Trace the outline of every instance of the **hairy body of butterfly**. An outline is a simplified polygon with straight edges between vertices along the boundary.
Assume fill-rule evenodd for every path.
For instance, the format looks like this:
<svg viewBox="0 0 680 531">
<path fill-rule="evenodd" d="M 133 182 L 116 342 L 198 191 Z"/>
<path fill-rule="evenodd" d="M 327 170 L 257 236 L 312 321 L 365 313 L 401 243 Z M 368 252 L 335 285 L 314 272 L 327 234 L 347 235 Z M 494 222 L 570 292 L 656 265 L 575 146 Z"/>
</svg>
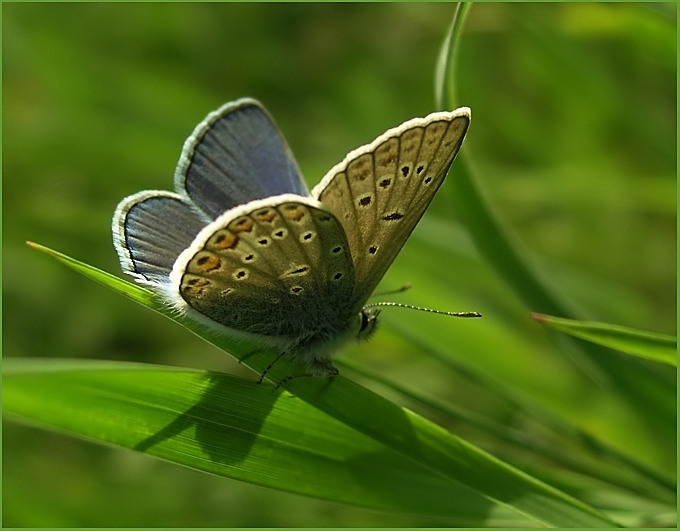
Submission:
<svg viewBox="0 0 680 531">
<path fill-rule="evenodd" d="M 366 339 L 374 332 L 379 310 L 364 305 L 406 241 L 442 183 L 463 140 L 471 116 L 468 108 L 412 119 L 349 154 L 309 194 L 286 143 L 266 111 L 255 100 L 245 99 L 226 105 L 207 116 L 185 143 L 175 176 L 176 193 L 156 191 L 141 192 L 123 200 L 116 209 L 113 222 L 114 241 L 123 269 L 141 282 L 150 285 L 179 310 L 208 325 L 225 327 L 228 333 L 280 348 L 282 352 L 303 362 L 311 374 L 325 376 L 338 374 L 330 358 L 339 345 L 351 338 Z"/>
</svg>

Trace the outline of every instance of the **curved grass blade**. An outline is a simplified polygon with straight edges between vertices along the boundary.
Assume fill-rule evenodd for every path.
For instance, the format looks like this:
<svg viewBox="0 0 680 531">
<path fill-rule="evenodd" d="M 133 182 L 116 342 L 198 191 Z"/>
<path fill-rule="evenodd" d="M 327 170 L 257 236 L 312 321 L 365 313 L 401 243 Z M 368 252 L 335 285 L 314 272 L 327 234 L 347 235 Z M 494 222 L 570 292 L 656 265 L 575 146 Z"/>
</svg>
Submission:
<svg viewBox="0 0 680 531">
<path fill-rule="evenodd" d="M 534 458 L 538 456 L 546 461 L 556 464 L 561 468 L 608 483 L 613 486 L 647 497 L 663 500 L 674 499 L 676 485 L 638 462 L 573 426 L 568 426 L 551 418 L 551 425 L 547 426 L 557 435 L 558 440 L 574 442 L 574 438 L 581 443 L 582 453 L 574 452 L 573 444 L 563 446 L 527 435 L 518 430 L 510 428 L 467 409 L 442 402 L 426 396 L 421 391 L 415 391 L 386 378 L 381 374 L 369 371 L 355 362 L 347 359 L 337 360 L 338 365 L 349 368 L 355 372 L 390 389 L 431 410 L 468 426 L 477 428 L 480 432 L 517 450 L 527 452 Z M 504 399 L 515 403 L 518 410 L 523 409 L 522 404 L 510 395 L 501 391 L 496 393 Z M 616 473 L 609 467 L 596 467 L 594 463 L 612 463 L 621 468 Z M 490 388 L 496 387 L 493 382 L 486 382 Z M 544 421 L 549 414 L 541 411 Z M 589 458 L 583 459 L 586 454 Z"/>
<path fill-rule="evenodd" d="M 451 481 L 457 482 L 499 505 L 515 511 L 543 525 L 569 527 L 617 526 L 615 522 L 588 506 L 550 486 L 512 467 L 418 415 L 387 400 L 339 375 L 331 379 L 319 378 L 296 378 L 285 383 L 284 387 L 306 403 L 375 441 L 395 451 Z M 270 349 L 266 350 L 234 340 L 177 315 L 157 302 L 150 303 L 135 299 L 185 326 L 207 341 L 240 358 L 254 350 L 257 355 L 249 355 L 242 363 L 261 373 L 278 353 Z M 56 253 L 50 253 L 64 263 L 95 280 L 110 282 L 110 278 L 95 268 Z M 291 374 L 299 374 L 301 369 L 286 358 L 272 366 L 267 375 L 273 381 L 281 381 Z M 111 282 L 106 286 L 119 285 Z"/>
<path fill-rule="evenodd" d="M 508 510 L 494 506 L 480 494 L 432 472 L 350 428 L 282 390 L 276 390 L 224 374 L 124 363 L 64 360 L 8 359 L 4 368 L 4 406 L 7 413 L 88 439 L 146 453 L 183 466 L 280 490 L 384 512 L 413 514 L 444 519 L 458 525 L 526 524 L 527 520 Z"/>
<path fill-rule="evenodd" d="M 644 493 L 648 496 L 664 501 L 675 499 L 677 488 L 675 479 L 660 473 L 628 453 L 600 440 L 587 431 L 562 418 L 543 406 L 539 401 L 533 400 L 513 386 L 507 385 L 503 378 L 490 374 L 476 371 L 460 363 L 449 355 L 448 350 L 442 350 L 429 342 L 428 338 L 420 336 L 402 326 L 399 330 L 401 335 L 423 353 L 433 357 L 445 365 L 486 389 L 490 393 L 519 411 L 525 412 L 530 418 L 539 423 L 551 433 L 598 460 L 615 465 L 627 476 L 631 474 L 632 481 L 637 482 L 637 489 L 633 488 L 632 492 Z M 591 471 L 590 476 L 599 476 Z M 346 359 L 340 362 L 346 364 Z"/>
<path fill-rule="evenodd" d="M 677 366 L 677 338 L 669 335 L 642 331 L 633 328 L 597 322 L 583 321 L 561 318 L 539 313 L 532 313 L 531 317 L 538 322 L 543 323 L 554 329 L 579 338 L 635 356 L 667 364 L 673 366 Z"/>
<path fill-rule="evenodd" d="M 578 318 L 578 314 L 532 266 L 494 212 L 485 198 L 472 172 L 465 147 L 458 156 L 463 162 L 457 164 L 454 171 L 455 175 L 448 179 L 444 189 L 460 218 L 467 228 L 479 252 L 495 270 L 526 304 L 527 309 L 531 308 L 543 313 Z M 660 379 L 655 371 L 650 367 L 640 365 L 637 360 L 630 358 L 615 358 L 605 355 L 601 346 L 578 338 L 560 335 L 555 339 L 569 354 L 577 366 L 600 386 L 611 389 L 654 432 L 665 438 L 675 437 L 676 403 L 676 387 L 674 379 Z M 455 54 L 449 43 L 455 44 L 456 38 L 451 38 L 442 52 L 449 54 L 448 67 L 455 73 Z M 438 91 L 446 97 L 439 108 L 455 108 L 454 101 L 445 99 L 454 93 L 443 85 Z M 443 83 L 449 83 L 449 76 L 441 75 L 437 78 Z M 454 21 L 452 29 L 457 27 Z"/>
<path fill-rule="evenodd" d="M 458 2 L 452 22 L 439 54 L 435 76 L 435 103 L 437 107 L 442 110 L 446 108 L 445 102 L 451 102 L 455 101 L 452 76 L 454 59 L 454 54 L 457 49 L 457 44 L 460 39 L 465 18 L 472 2 Z"/>
</svg>

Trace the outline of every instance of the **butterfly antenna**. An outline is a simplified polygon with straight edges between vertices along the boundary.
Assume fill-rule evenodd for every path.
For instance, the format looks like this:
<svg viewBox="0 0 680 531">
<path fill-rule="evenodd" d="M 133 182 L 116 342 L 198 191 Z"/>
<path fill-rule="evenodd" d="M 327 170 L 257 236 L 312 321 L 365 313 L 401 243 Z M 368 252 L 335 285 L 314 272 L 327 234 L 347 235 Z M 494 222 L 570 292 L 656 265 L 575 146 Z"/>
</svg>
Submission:
<svg viewBox="0 0 680 531">
<path fill-rule="evenodd" d="M 393 302 L 379 302 L 375 303 L 369 304 L 363 308 L 367 308 L 381 306 L 386 306 L 404 308 L 421 311 L 451 316 L 468 318 L 477 317 L 482 317 L 482 314 L 478 312 L 454 312 L 442 311 L 429 308 L 421 307 L 405 304 Z"/>
<path fill-rule="evenodd" d="M 396 294 L 401 293 L 402 293 L 410 289 L 413 286 L 409 283 L 407 283 L 397 289 L 383 292 L 374 293 L 370 298 Z"/>
</svg>

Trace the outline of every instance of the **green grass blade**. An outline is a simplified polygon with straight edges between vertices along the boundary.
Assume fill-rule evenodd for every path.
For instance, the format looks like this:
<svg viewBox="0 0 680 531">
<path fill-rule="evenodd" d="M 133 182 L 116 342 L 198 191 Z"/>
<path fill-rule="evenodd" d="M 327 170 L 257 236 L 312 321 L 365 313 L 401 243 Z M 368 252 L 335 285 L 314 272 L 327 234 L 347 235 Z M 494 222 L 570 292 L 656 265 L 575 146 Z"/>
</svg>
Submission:
<svg viewBox="0 0 680 531">
<path fill-rule="evenodd" d="M 211 336 L 208 341 L 216 345 L 223 350 L 239 358 L 256 348 L 222 334 L 207 331 L 201 326 L 179 314 L 162 301 L 157 298 L 154 293 L 138 285 L 132 283 L 54 250 L 33 242 L 27 242 L 30 247 L 45 253 L 72 269 L 88 278 L 149 308 L 183 325 L 200 337 Z M 256 363 L 256 370 L 261 372 L 266 366 L 265 362 Z M 254 356 L 252 361 L 256 361 L 258 356 Z"/>
<path fill-rule="evenodd" d="M 627 327 L 603 323 L 566 319 L 532 312 L 531 317 L 538 322 L 543 323 L 551 328 L 582 339 L 629 354 L 673 366 L 677 366 L 677 338 L 669 335 L 647 332 Z"/>
<path fill-rule="evenodd" d="M 626 482 L 631 481 L 637 483 L 637 488 L 633 488 L 632 492 L 643 492 L 647 495 L 664 501 L 675 498 L 676 486 L 675 479 L 650 468 L 638 459 L 597 438 L 590 433 L 549 410 L 540 402 L 534 400 L 519 389 L 507 383 L 504 379 L 488 373 L 474 371 L 470 366 L 464 365 L 451 356 L 448 348 L 444 349 L 430 341 L 429 337 L 417 334 L 402 325 L 399 329 L 401 335 L 417 346 L 422 353 L 433 357 L 456 372 L 465 375 L 466 379 L 478 383 L 492 396 L 509 405 L 514 410 L 522 412 L 545 428 L 560 440 L 568 442 L 571 452 L 575 448 L 592 458 L 602 463 L 609 463 L 615 466 L 628 477 L 623 483 L 613 482 L 626 489 Z M 480 425 L 479 419 L 466 418 L 465 422 Z M 487 435 L 496 431 L 486 425 L 485 430 Z M 568 458 L 559 460 L 566 466 L 570 466 Z M 590 475 L 598 478 L 599 474 L 591 470 Z M 346 359 L 341 362 L 346 364 Z"/>
<path fill-rule="evenodd" d="M 302 400 L 280 389 L 276 390 L 224 374 L 122 363 L 62 360 L 9 360 L 5 363 L 3 379 L 4 408 L 7 413 L 91 439 L 141 451 L 189 467 L 258 484 L 338 502 L 386 511 L 415 513 L 446 518 L 463 525 L 488 524 L 486 515 L 517 523 L 517 518 L 502 507 L 547 525 L 594 526 L 612 525 L 604 516 L 500 462 L 416 415 L 338 377 L 330 383 L 315 379 L 314 387 L 298 379 L 298 386 L 307 390 L 308 397 Z M 349 414 L 377 423 L 374 429 L 390 431 L 381 437 L 358 431 L 336 419 Z M 407 444 L 409 454 L 382 444 L 397 437 Z M 351 394 L 344 403 L 336 402 L 334 388 Z M 504 501 L 494 508 L 488 490 Z M 323 414 L 343 407 L 346 415 Z M 310 392 L 323 407 L 311 406 Z M 452 463 L 460 480 L 452 479 Z M 434 458 L 439 467 L 426 466 Z"/>
<path fill-rule="evenodd" d="M 457 5 L 451 25 L 440 50 L 435 75 L 435 103 L 438 109 L 443 110 L 447 109 L 446 102 L 451 103 L 455 101 L 452 76 L 455 50 L 457 50 L 457 44 L 460 39 L 465 18 L 472 2 L 460 2 Z"/>
<path fill-rule="evenodd" d="M 526 309 L 552 315 L 561 315 L 579 318 L 578 313 L 535 268 L 491 207 L 475 177 L 464 146 L 443 189 L 461 220 L 467 228 L 479 252 L 526 305 Z M 676 383 L 668 379 L 661 380 L 652 368 L 642 365 L 634 358 L 615 358 L 605 355 L 600 345 L 568 336 L 556 336 L 556 341 L 568 351 L 575 364 L 594 381 L 605 388 L 611 388 L 639 418 L 648 423 L 649 429 L 668 438 L 675 436 L 676 402 Z M 449 67 L 455 72 L 453 49 L 447 48 L 451 58 L 448 62 Z M 454 108 L 456 102 L 444 100 L 442 108 Z M 439 91 L 447 97 L 453 92 L 442 86 Z M 447 80 L 448 76 L 438 76 L 443 80 Z"/>
<path fill-rule="evenodd" d="M 398 406 L 341 376 L 332 379 L 300 378 L 288 381 L 284 386 L 304 402 L 386 447 L 411 459 L 420 465 L 452 481 L 457 482 L 490 500 L 545 525 L 569 527 L 615 526 L 614 522 L 586 505 L 506 464 L 418 415 Z M 240 358 L 250 353 L 243 363 L 261 373 L 278 352 L 229 339 L 224 333 L 195 323 L 176 314 L 154 300 L 136 298 L 135 300 L 158 311 L 185 326 L 204 339 Z M 117 279 L 82 263 L 55 252 L 48 252 L 67 265 L 93 279 L 110 286 L 119 286 Z M 287 359 L 283 359 L 271 368 L 267 376 L 273 381 L 280 381 L 292 374 L 300 374 L 300 368 Z M 71 413 L 77 417 L 77 408 Z"/>
<path fill-rule="evenodd" d="M 478 429 L 481 433 L 522 452 L 527 452 L 534 458 L 538 456 L 547 463 L 553 463 L 564 469 L 605 482 L 617 487 L 645 497 L 658 497 L 664 501 L 675 495 L 675 484 L 671 484 L 653 471 L 573 426 L 567 426 L 552 417 L 549 421 L 551 428 L 562 442 L 577 440 L 581 443 L 583 453 L 574 451 L 573 445 L 561 445 L 552 440 L 548 441 L 507 427 L 472 411 L 425 396 L 421 391 L 415 391 L 388 379 L 380 374 L 367 370 L 353 361 L 343 359 L 338 361 L 338 365 L 346 367 L 394 391 L 427 408 L 453 420 Z M 611 467 L 598 466 L 604 463 L 614 463 L 618 468 L 615 474 Z M 503 399 L 514 402 L 513 397 L 504 394 Z M 521 402 L 515 402 L 518 410 L 522 409 Z M 547 412 L 541 412 L 540 416 L 546 417 Z"/>
<path fill-rule="evenodd" d="M 102 285 L 114 291 L 132 299 L 146 306 L 156 309 L 157 305 L 156 300 L 152 292 L 142 287 L 119 278 L 113 275 L 88 264 L 84 263 L 59 252 L 34 242 L 27 241 L 27 246 L 45 253 L 76 271 Z"/>
<path fill-rule="evenodd" d="M 490 506 L 490 502 L 470 489 L 431 472 L 326 415 L 286 392 L 222 374 L 121 363 L 53 360 L 10 360 L 6 363 L 4 377 L 5 412 L 89 439 L 147 453 L 171 462 L 207 472 L 277 489 L 380 511 L 409 513 L 447 519 L 460 525 L 489 524 L 486 514 L 497 514 L 490 521 L 521 523 L 522 519 L 508 511 Z"/>
</svg>

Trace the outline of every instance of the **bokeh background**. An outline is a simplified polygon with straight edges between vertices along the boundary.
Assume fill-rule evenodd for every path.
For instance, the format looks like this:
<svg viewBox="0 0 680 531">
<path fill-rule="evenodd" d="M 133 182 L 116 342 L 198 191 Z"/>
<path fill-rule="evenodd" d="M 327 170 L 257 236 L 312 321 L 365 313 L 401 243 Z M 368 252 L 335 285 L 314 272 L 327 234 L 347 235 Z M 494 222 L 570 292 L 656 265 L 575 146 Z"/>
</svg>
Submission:
<svg viewBox="0 0 680 531">
<path fill-rule="evenodd" d="M 433 81 L 437 55 L 456 6 L 444 3 L 356 4 L 3 4 L 3 355 L 113 359 L 223 370 L 254 378 L 225 355 L 168 320 L 110 292 L 24 245 L 30 239 L 111 272 L 120 271 L 111 241 L 111 215 L 119 199 L 142 189 L 169 189 L 183 141 L 205 115 L 227 101 L 250 95 L 262 101 L 284 132 L 310 187 L 350 150 L 407 119 L 434 111 Z M 676 326 L 676 4 L 480 4 L 472 7 L 460 46 L 456 76 L 457 102 L 472 107 L 474 119 L 463 149 L 493 209 L 541 275 L 589 318 L 673 334 Z M 616 446 L 622 437 L 650 467 L 674 467 L 674 448 L 660 446 L 653 433 L 624 431 L 628 415 L 602 393 L 589 374 L 555 346 L 496 272 L 498 266 L 481 260 L 443 193 L 439 195 L 383 283 L 385 290 L 411 281 L 414 288 L 394 300 L 442 309 L 482 311 L 485 319 L 473 322 L 393 310 L 372 342 L 348 348 L 344 355 L 396 380 L 520 428 L 512 412 L 488 396 L 462 372 L 446 371 L 403 338 L 403 330 L 426 332 L 449 344 L 464 366 L 507 382 Z M 383 515 L 283 493 L 183 469 L 145 456 L 6 421 L 3 425 L 3 525 L 36 527 L 121 526 L 427 526 L 446 522 Z M 495 445 L 462 425 L 449 425 L 450 430 L 493 452 Z M 610 409 L 610 421 L 591 425 Z"/>
</svg>

